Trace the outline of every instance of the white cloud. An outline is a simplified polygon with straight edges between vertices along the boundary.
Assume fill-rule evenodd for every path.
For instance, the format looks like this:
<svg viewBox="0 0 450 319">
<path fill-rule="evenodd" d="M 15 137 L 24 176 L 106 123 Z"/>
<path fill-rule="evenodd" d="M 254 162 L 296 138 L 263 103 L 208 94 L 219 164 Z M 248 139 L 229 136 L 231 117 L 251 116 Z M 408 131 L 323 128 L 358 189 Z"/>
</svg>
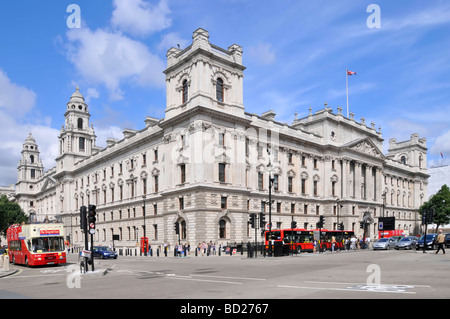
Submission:
<svg viewBox="0 0 450 319">
<path fill-rule="evenodd" d="M 263 64 L 269 64 L 274 63 L 276 59 L 276 55 L 270 43 L 260 43 L 255 46 L 253 46 L 249 47 L 249 53 L 250 57 Z"/>
<path fill-rule="evenodd" d="M 158 46 L 158 50 L 160 51 L 164 51 L 164 52 L 173 47 L 177 47 L 177 45 L 180 45 L 180 48 L 183 49 L 187 47 L 190 43 L 189 41 L 182 38 L 176 33 L 171 33 L 165 34 L 162 39 Z"/>
<path fill-rule="evenodd" d="M 167 15 L 171 13 L 166 0 L 161 0 L 156 6 L 142 0 L 114 0 L 113 2 L 114 10 L 112 14 L 111 22 L 114 27 L 136 36 L 141 36 L 165 29 L 171 25 L 171 20 Z"/>
<path fill-rule="evenodd" d="M 121 34 L 108 32 L 100 29 L 95 31 L 85 28 L 81 29 L 72 29 L 67 32 L 67 37 L 69 41 L 67 57 L 74 65 L 81 76 L 90 84 L 100 84 L 104 85 L 109 89 L 111 100 L 119 100 L 123 98 L 124 93 L 120 87 L 121 81 L 129 81 L 141 86 L 147 86 L 164 87 L 164 77 L 162 73 L 165 67 L 165 63 L 157 56 L 149 51 L 148 47 L 142 43 L 129 38 Z"/>
<path fill-rule="evenodd" d="M 436 138 L 434 143 L 430 150 L 430 154 L 436 155 L 440 155 L 440 153 L 446 154 L 446 155 L 450 157 L 450 130 L 448 130 Z"/>
<path fill-rule="evenodd" d="M 0 110 L 19 118 L 21 117 L 34 107 L 36 98 L 36 94 L 31 90 L 13 83 L 11 81 L 3 70 L 0 69 Z"/>
</svg>

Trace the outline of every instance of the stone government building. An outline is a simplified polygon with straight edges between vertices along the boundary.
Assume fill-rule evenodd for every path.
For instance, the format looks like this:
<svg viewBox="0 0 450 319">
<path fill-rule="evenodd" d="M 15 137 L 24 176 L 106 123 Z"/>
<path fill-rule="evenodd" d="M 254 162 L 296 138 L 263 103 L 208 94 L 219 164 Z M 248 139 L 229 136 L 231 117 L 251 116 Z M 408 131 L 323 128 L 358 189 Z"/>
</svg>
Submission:
<svg viewBox="0 0 450 319">
<path fill-rule="evenodd" d="M 292 124 L 277 122 L 274 110 L 257 115 L 245 112 L 243 101 L 243 80 L 245 68 L 242 64 L 243 49 L 234 43 L 227 50 L 211 44 L 207 30 L 197 29 L 193 34 L 193 43 L 183 50 L 172 48 L 167 52 L 166 82 L 167 86 L 165 119 L 145 118 L 145 128 L 138 130 L 124 129 L 122 140 L 108 139 L 106 148 L 96 146 L 96 135 L 90 120 L 89 108 L 78 88 L 67 104 L 64 123 L 59 134 L 59 153 L 54 167 L 45 172 L 41 161 L 38 144 L 30 133 L 23 146 L 16 187 L 16 199 L 25 212 L 34 220 L 56 219 L 63 221 L 72 244 L 83 245 L 84 236 L 80 229 L 79 206 L 97 205 L 97 220 L 94 240 L 97 245 L 110 245 L 113 235 L 119 235 L 118 247 L 133 247 L 145 233 L 152 244 L 175 243 L 179 239 L 174 230 L 174 223 L 179 221 L 182 241 L 195 245 L 203 241 L 221 243 L 254 240 L 255 232 L 249 225 L 249 214 L 264 211 L 268 222 L 268 195 L 269 175 L 273 178 L 272 199 L 272 228 L 289 228 L 292 219 L 301 228 L 313 229 L 321 214 L 325 216 L 325 228 L 336 229 L 338 223 L 343 222 L 346 230 L 354 230 L 357 235 L 362 235 L 359 222 L 367 221 L 367 234 L 373 239 L 377 234 L 379 216 L 396 216 L 396 227 L 410 233 L 416 232 L 420 224 L 418 209 L 427 195 L 427 156 L 426 139 L 412 133 L 410 140 L 402 142 L 390 138 L 388 154 L 382 154 L 382 135 L 373 122 L 368 127 L 363 119 L 358 123 L 352 113 L 348 119 L 338 107 L 336 114 L 325 103 L 324 108 L 301 119 L 296 118 Z M 257 239 L 262 239 L 258 230 Z"/>
</svg>

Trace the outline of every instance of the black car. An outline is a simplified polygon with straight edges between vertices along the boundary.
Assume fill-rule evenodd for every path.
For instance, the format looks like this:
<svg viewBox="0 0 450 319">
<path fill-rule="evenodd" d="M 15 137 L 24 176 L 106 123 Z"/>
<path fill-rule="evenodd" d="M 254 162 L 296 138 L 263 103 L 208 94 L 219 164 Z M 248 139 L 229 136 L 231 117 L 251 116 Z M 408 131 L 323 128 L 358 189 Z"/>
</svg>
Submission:
<svg viewBox="0 0 450 319">
<path fill-rule="evenodd" d="M 427 234 L 426 237 L 426 248 L 424 249 L 435 249 L 435 243 L 437 236 L 437 234 Z M 424 245 L 424 235 L 422 235 L 420 239 L 417 241 L 416 250 L 418 250 L 423 249 Z"/>
<path fill-rule="evenodd" d="M 445 234 L 445 239 L 444 243 L 446 247 L 450 247 L 450 233 L 446 233 L 448 234 Z"/>
</svg>

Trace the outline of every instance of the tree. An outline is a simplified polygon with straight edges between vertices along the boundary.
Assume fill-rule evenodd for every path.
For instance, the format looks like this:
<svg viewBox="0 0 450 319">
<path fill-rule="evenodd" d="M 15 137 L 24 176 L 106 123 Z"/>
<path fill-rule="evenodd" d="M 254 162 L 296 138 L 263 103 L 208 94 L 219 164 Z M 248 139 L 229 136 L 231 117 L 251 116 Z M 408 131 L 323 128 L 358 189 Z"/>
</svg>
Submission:
<svg viewBox="0 0 450 319">
<path fill-rule="evenodd" d="M 431 222 L 436 224 L 436 231 L 440 225 L 450 224 L 450 190 L 448 186 L 444 184 L 439 191 L 435 194 L 426 202 L 419 208 L 419 212 L 422 216 L 424 210 L 434 210 L 433 220 Z"/>
<path fill-rule="evenodd" d="M 28 218 L 16 202 L 9 201 L 5 195 L 0 196 L 0 233 L 6 237 L 6 231 L 9 226 L 13 224 L 19 224 L 28 220 Z"/>
</svg>

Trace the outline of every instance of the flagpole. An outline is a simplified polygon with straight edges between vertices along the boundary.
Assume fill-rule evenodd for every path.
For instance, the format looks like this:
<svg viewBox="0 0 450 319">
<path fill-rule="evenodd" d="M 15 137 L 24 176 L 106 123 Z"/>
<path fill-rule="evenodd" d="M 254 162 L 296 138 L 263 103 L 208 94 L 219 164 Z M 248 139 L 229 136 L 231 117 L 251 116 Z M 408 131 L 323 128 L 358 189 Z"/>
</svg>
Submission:
<svg viewBox="0 0 450 319">
<path fill-rule="evenodd" d="M 349 118 L 349 109 L 348 94 L 348 70 L 346 70 L 346 90 L 347 106 L 347 118 Z"/>
</svg>

